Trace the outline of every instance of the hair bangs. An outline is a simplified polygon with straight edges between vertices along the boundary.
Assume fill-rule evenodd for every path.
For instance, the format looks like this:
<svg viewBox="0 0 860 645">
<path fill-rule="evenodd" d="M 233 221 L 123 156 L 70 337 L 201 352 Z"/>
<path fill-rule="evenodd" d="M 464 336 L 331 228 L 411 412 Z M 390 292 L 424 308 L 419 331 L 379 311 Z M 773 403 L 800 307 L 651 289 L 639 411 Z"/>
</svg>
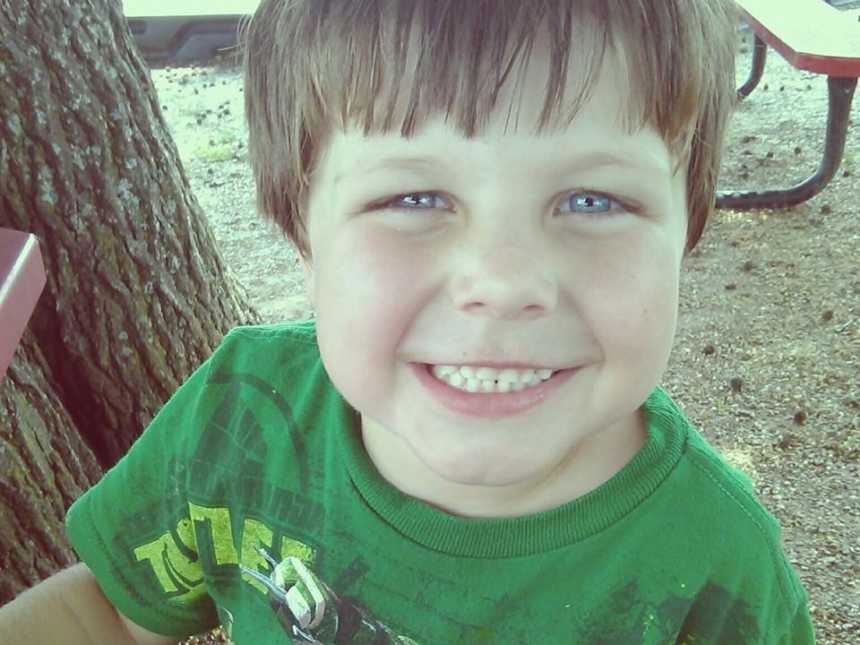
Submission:
<svg viewBox="0 0 860 645">
<path fill-rule="evenodd" d="M 327 81 L 320 94 L 328 99 L 322 110 L 336 119 L 334 125 L 341 128 L 358 127 L 366 134 L 397 131 L 408 138 L 430 117 L 442 116 L 467 138 L 478 134 L 496 110 L 505 110 L 507 127 L 519 128 L 519 103 L 535 43 L 548 35 L 549 67 L 542 110 L 534 130 L 568 126 L 589 96 L 600 69 L 606 47 L 606 34 L 591 31 L 582 33 L 578 41 L 588 40 L 588 47 L 574 42 L 575 4 L 545 1 L 529 7 L 520 2 L 462 2 L 390 2 L 390 19 L 385 23 L 377 17 L 357 16 L 355 21 L 343 21 L 350 33 L 342 34 L 344 46 L 337 51 L 331 67 L 341 73 L 322 75 Z M 566 92 L 570 91 L 568 68 L 574 46 L 583 54 L 577 63 L 584 71 L 574 102 L 565 104 Z M 499 105 L 504 88 L 510 87 L 508 105 Z M 358 12 L 364 3 L 356 3 L 351 10 Z M 381 3 L 374 3 L 376 11 L 384 10 Z M 553 5 L 562 13 L 556 15 Z"/>
</svg>

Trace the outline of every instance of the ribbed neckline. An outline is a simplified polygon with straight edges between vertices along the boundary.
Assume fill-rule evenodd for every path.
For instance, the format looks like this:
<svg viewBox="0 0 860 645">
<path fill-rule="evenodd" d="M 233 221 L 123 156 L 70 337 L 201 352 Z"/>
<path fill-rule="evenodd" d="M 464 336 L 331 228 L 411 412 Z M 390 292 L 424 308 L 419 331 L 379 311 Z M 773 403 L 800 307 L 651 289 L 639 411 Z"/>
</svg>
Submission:
<svg viewBox="0 0 860 645">
<path fill-rule="evenodd" d="M 343 415 L 338 444 L 354 487 L 370 508 L 393 528 L 411 540 L 433 550 L 460 557 L 483 558 L 505 558 L 530 555 L 553 550 L 581 541 L 607 528 L 631 512 L 656 490 L 676 465 L 683 451 L 688 434 L 688 422 L 663 389 L 658 387 L 652 393 L 644 405 L 648 437 L 639 452 L 612 478 L 591 492 L 571 502 L 550 510 L 515 518 L 472 519 L 453 516 L 401 492 L 382 477 L 366 453 L 360 438 L 360 418 L 357 412 L 341 397 Z"/>
</svg>

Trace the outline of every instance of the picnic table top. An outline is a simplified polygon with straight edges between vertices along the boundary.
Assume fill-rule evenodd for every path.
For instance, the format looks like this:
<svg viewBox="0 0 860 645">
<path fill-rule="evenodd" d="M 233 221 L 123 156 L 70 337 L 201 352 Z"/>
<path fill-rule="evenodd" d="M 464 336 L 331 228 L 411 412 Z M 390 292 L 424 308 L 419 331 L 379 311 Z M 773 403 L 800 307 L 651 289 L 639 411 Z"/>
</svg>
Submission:
<svg viewBox="0 0 860 645">
<path fill-rule="evenodd" d="M 832 76 L 860 77 L 860 24 L 857 11 L 841 11 L 821 0 L 791 0 L 790 4 L 782 0 L 735 0 L 745 18 L 753 27 L 758 35 L 796 68 Z"/>
<path fill-rule="evenodd" d="M 261 0 L 184 0 L 180 2 L 173 0 L 123 0 L 123 13 L 128 18 L 155 17 L 221 16 L 226 15 L 249 15 L 253 14 Z"/>
</svg>

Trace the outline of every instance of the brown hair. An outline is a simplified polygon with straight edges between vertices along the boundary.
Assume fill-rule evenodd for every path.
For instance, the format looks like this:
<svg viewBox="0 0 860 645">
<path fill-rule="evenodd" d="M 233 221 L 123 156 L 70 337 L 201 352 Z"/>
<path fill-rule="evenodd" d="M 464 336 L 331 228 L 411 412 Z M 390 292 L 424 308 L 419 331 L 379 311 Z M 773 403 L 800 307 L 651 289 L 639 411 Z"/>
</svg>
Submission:
<svg viewBox="0 0 860 645">
<path fill-rule="evenodd" d="M 306 259 L 310 256 L 305 227 L 309 179 L 329 129 L 359 123 L 366 133 L 398 129 L 408 137 L 427 116 L 443 112 L 466 137 L 476 134 L 496 106 L 498 92 L 516 66 L 524 71 L 536 38 L 548 34 L 551 70 L 538 130 L 570 123 L 592 89 L 608 45 L 616 49 L 629 77 L 631 95 L 624 126 L 632 132 L 648 123 L 657 130 L 679 162 L 688 166 L 687 191 L 688 222 L 687 252 L 696 245 L 713 208 L 725 126 L 735 101 L 734 70 L 736 16 L 732 0 L 264 0 L 244 28 L 245 107 L 249 131 L 249 153 L 256 184 L 258 209 L 277 223 Z M 591 55 L 584 62 L 584 83 L 572 100 L 564 98 L 570 50 L 584 34 L 596 41 Z M 587 23 L 589 29 L 574 33 L 573 26 Z"/>
</svg>

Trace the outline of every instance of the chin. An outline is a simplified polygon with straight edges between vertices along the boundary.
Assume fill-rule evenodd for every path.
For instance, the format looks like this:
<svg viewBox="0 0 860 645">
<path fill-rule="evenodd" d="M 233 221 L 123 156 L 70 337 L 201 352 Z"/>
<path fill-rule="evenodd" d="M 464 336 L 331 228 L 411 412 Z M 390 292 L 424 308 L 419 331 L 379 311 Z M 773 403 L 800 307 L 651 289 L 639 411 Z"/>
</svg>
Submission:
<svg viewBox="0 0 860 645">
<path fill-rule="evenodd" d="M 486 451 L 479 451 L 478 454 L 464 454 L 459 456 L 448 454 L 441 455 L 439 459 L 416 453 L 425 466 L 443 480 L 452 484 L 464 486 L 489 487 L 499 487 L 515 485 L 537 476 L 541 469 L 533 464 L 518 463 L 516 459 L 495 457 Z"/>
</svg>

